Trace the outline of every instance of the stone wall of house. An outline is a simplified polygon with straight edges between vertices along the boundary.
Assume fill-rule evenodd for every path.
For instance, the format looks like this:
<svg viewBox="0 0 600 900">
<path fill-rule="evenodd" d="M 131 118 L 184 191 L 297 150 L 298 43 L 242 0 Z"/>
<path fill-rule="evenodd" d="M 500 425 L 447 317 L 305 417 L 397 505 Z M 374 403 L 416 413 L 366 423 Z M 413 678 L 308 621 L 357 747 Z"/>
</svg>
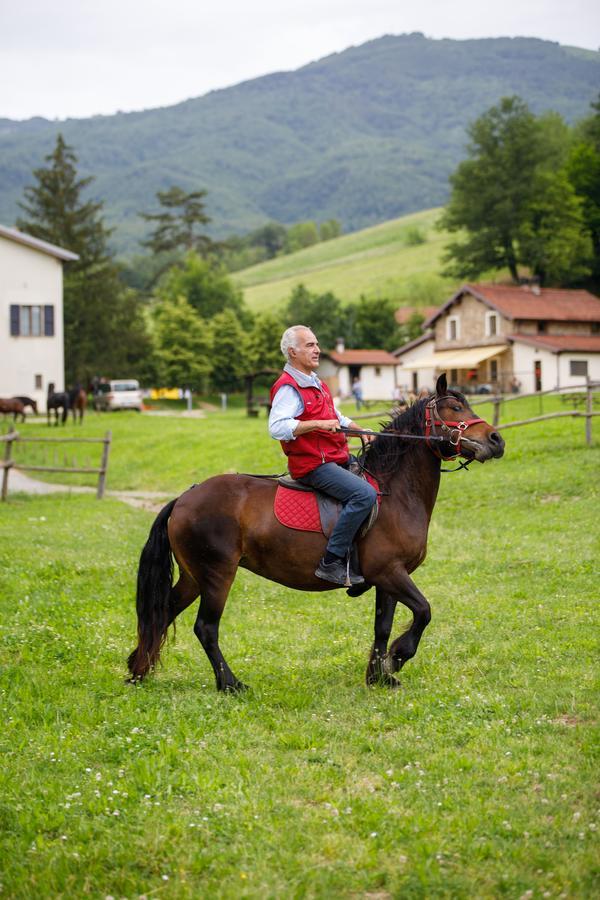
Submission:
<svg viewBox="0 0 600 900">
<path fill-rule="evenodd" d="M 484 304 L 471 295 L 465 293 L 460 300 L 449 308 L 435 323 L 435 345 L 437 350 L 447 350 L 476 345 L 490 345 L 503 343 L 507 335 L 514 331 L 511 320 L 505 318 L 500 313 L 490 309 Z M 448 339 L 448 318 L 456 318 L 458 326 L 458 334 L 456 340 Z M 496 334 L 489 334 L 488 322 L 490 315 L 495 315 L 496 327 Z"/>
</svg>

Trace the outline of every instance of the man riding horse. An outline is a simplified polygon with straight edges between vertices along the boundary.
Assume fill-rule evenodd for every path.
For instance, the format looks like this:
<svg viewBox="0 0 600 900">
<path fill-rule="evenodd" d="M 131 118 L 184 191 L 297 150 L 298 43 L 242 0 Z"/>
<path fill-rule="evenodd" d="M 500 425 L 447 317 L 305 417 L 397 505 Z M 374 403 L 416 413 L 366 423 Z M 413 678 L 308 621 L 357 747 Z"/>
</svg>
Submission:
<svg viewBox="0 0 600 900">
<path fill-rule="evenodd" d="M 348 559 L 354 538 L 377 499 L 376 491 L 367 481 L 349 471 L 350 458 L 346 436 L 341 431 L 341 427 L 358 429 L 357 425 L 335 408 L 329 388 L 316 375 L 320 357 L 320 350 L 317 338 L 308 326 L 298 325 L 286 329 L 281 340 L 281 350 L 286 360 L 283 371 L 271 389 L 271 410 L 269 418 L 269 432 L 272 438 L 279 440 L 288 460 L 289 471 L 293 478 L 342 502 L 343 508 L 337 523 L 329 538 L 325 552 L 315 572 L 319 578 L 341 585 L 347 585 Z M 353 585 L 364 583 L 363 576 L 350 570 L 350 580 Z M 373 440 L 374 436 L 368 435 L 367 440 Z"/>
</svg>

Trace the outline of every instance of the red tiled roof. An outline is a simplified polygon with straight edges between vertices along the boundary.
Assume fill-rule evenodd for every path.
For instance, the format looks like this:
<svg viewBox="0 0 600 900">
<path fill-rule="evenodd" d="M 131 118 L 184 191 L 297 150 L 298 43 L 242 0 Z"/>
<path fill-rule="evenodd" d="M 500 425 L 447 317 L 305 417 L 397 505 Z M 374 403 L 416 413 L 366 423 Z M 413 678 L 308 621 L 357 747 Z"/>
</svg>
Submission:
<svg viewBox="0 0 600 900">
<path fill-rule="evenodd" d="M 397 365 L 397 359 L 391 354 L 382 350 L 346 350 L 342 352 L 332 351 L 328 351 L 325 355 L 332 359 L 337 365 Z"/>
<path fill-rule="evenodd" d="M 395 318 L 398 324 L 402 325 L 407 323 L 413 314 L 417 313 L 424 316 L 425 320 L 429 319 L 438 311 L 439 307 L 435 306 L 416 307 L 410 306 L 402 306 L 395 313 Z"/>
<path fill-rule="evenodd" d="M 600 334 L 590 335 L 539 335 L 513 334 L 508 336 L 510 340 L 524 343 L 547 349 L 553 352 L 596 352 L 600 353 Z"/>
<path fill-rule="evenodd" d="M 537 289 L 530 285 L 518 286 L 510 285 L 473 283 L 463 285 L 431 318 L 424 323 L 424 327 L 430 325 L 464 293 L 470 293 L 477 298 L 509 319 L 559 321 L 600 322 L 600 299 L 586 290 L 576 290 L 547 288 Z"/>
</svg>

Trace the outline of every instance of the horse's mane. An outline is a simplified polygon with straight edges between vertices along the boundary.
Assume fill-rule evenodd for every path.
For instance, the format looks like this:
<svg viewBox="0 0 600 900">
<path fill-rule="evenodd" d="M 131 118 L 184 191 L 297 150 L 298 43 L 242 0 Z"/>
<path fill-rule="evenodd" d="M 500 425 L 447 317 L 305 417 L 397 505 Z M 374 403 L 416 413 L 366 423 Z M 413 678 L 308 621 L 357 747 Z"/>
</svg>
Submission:
<svg viewBox="0 0 600 900">
<path fill-rule="evenodd" d="M 404 440 L 400 437 L 388 438 L 379 436 L 369 444 L 359 456 L 359 460 L 369 471 L 381 476 L 390 475 L 400 467 L 407 452 L 422 442 Z M 425 412 L 425 407 L 430 398 L 425 398 L 416 401 L 405 410 L 386 422 L 380 423 L 382 432 L 396 432 L 412 435 L 424 436 Z M 466 398 L 458 391 L 448 390 L 446 396 L 453 396 L 465 404 Z"/>
</svg>

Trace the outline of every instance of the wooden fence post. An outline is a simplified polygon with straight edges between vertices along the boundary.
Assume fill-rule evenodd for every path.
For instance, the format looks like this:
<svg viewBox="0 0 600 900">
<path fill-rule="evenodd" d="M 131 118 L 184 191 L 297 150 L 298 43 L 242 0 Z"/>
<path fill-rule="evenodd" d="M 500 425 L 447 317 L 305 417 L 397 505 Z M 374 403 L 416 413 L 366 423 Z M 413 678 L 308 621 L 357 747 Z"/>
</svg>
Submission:
<svg viewBox="0 0 600 900">
<path fill-rule="evenodd" d="M 112 433 L 109 429 L 105 435 L 102 456 L 98 481 L 97 494 L 97 499 L 102 499 L 104 492 L 109 453 Z"/>
<path fill-rule="evenodd" d="M 493 399 L 494 408 L 493 413 L 493 426 L 495 427 L 499 424 L 500 414 L 500 407 L 502 399 L 500 395 L 496 395 Z"/>
<path fill-rule="evenodd" d="M 12 465 L 11 455 L 12 451 L 12 446 L 14 438 L 9 437 L 15 433 L 15 429 L 11 426 L 8 435 L 9 439 L 7 440 L 4 452 L 2 477 L 1 500 L 6 501 L 7 497 L 9 472 Z"/>
<path fill-rule="evenodd" d="M 591 382 L 588 374 L 586 377 L 586 411 L 585 426 L 586 442 L 590 447 L 592 444 L 592 423 L 593 401 Z"/>
</svg>

